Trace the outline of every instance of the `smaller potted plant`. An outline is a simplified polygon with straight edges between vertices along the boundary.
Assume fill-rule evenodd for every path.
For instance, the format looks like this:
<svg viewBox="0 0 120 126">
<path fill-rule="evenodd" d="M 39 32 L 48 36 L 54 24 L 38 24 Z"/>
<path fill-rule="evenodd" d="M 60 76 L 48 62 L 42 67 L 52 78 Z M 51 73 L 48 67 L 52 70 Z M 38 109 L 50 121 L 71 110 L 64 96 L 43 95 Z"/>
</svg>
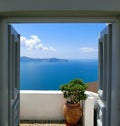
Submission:
<svg viewBox="0 0 120 126">
<path fill-rule="evenodd" d="M 84 83 L 83 82 L 83 81 L 79 79 L 76 79 L 71 81 L 67 84 L 62 85 L 61 84 L 60 89 L 63 93 L 64 97 L 66 100 L 66 102 L 63 108 L 64 114 L 65 119 L 67 123 L 73 125 L 77 124 L 80 120 L 80 119 L 82 116 L 82 110 L 80 106 L 80 102 L 81 100 L 85 100 L 87 98 L 87 94 L 86 96 L 85 92 L 87 88 L 89 86 Z"/>
</svg>

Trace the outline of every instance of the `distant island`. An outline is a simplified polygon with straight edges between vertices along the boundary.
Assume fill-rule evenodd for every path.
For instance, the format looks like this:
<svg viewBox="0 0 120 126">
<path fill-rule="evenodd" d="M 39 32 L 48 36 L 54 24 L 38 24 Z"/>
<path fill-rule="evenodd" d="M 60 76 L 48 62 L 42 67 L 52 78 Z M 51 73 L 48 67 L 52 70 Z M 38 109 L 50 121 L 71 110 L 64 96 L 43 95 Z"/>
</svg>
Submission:
<svg viewBox="0 0 120 126">
<path fill-rule="evenodd" d="M 68 62 L 68 60 L 66 59 L 52 58 L 33 58 L 27 57 L 23 56 L 25 57 L 20 57 L 20 61 L 26 62 L 30 62 L 34 61 L 39 62 Z"/>
</svg>

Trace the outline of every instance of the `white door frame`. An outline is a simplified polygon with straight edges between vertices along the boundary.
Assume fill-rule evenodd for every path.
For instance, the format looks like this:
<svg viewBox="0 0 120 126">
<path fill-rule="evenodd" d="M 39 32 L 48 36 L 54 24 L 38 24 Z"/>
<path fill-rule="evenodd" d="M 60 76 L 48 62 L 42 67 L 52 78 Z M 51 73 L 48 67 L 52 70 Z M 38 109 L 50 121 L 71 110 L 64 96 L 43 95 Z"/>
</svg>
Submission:
<svg viewBox="0 0 120 126">
<path fill-rule="evenodd" d="M 5 18 L 0 20 L 0 125 L 3 126 L 9 126 L 8 121 L 8 80 L 8 68 L 7 64 L 8 58 L 8 35 L 7 31 L 8 31 L 7 25 L 10 23 L 68 23 L 66 22 L 83 23 L 104 23 L 108 22 L 113 24 L 113 28 L 112 33 L 113 31 L 112 39 L 113 37 L 112 54 L 112 89 L 113 89 L 111 93 L 112 98 L 111 107 L 112 107 L 111 114 L 111 118 L 114 120 L 111 120 L 111 126 L 119 126 L 120 124 L 119 120 L 120 114 L 120 107 L 119 109 L 120 104 L 120 100 L 119 95 L 120 97 L 120 90 L 119 92 L 120 86 L 119 84 L 120 82 L 120 59 L 119 53 L 120 55 L 120 48 L 119 50 L 120 44 L 120 19 L 118 18 L 103 18 L 105 17 L 96 18 L 86 17 L 88 18 L 72 17 L 52 17 L 54 18 L 46 17 L 47 18 L 32 17 L 26 18 L 28 17 L 21 17 L 19 18 L 13 17 L 11 18 Z"/>
</svg>

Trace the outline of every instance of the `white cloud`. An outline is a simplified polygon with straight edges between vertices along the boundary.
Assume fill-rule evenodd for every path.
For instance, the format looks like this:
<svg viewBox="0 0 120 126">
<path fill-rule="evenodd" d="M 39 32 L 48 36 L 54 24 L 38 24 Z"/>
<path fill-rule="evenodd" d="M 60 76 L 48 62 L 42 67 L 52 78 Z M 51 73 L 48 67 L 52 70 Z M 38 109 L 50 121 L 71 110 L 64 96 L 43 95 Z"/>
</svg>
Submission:
<svg viewBox="0 0 120 126">
<path fill-rule="evenodd" d="M 84 48 L 80 48 L 80 52 L 81 51 L 85 53 L 96 52 L 97 50 L 98 49 L 87 47 L 82 47 Z"/>
<path fill-rule="evenodd" d="M 30 50 L 31 49 L 38 49 L 44 51 L 55 51 L 57 50 L 52 47 L 53 46 L 47 47 L 43 45 L 41 40 L 40 40 L 38 36 L 34 35 L 32 35 L 31 34 L 30 39 L 28 39 L 25 37 L 21 36 L 21 47 L 24 47 Z"/>
<path fill-rule="evenodd" d="M 53 52 L 57 50 L 55 49 L 51 46 L 50 49 L 50 51 L 54 51 Z"/>
</svg>

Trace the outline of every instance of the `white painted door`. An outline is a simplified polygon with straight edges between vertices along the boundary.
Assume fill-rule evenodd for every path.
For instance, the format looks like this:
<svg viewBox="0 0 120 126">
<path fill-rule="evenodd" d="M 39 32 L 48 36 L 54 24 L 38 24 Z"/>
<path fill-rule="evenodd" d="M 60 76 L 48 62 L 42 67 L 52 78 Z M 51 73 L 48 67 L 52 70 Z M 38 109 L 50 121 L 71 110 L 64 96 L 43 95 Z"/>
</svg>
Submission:
<svg viewBox="0 0 120 126">
<path fill-rule="evenodd" d="M 8 116 L 9 126 L 19 126 L 19 122 L 20 114 L 19 116 L 20 112 L 19 114 L 20 107 L 19 105 L 20 103 L 20 96 L 19 94 L 20 86 L 19 82 L 20 84 L 19 76 L 20 78 L 19 72 L 20 74 L 20 68 L 19 70 L 20 64 L 19 65 L 20 59 L 20 36 L 14 29 L 11 25 L 8 25 L 8 58 L 9 56 L 8 63 L 8 102 L 9 106 L 8 111 Z"/>
<path fill-rule="evenodd" d="M 110 119 L 111 113 L 111 75 L 112 71 L 111 73 L 112 56 L 112 24 L 110 24 L 100 33 L 99 46 L 99 72 L 98 70 L 99 76 L 99 86 L 98 93 L 99 97 L 98 104 L 99 108 L 98 109 L 98 121 L 97 119 L 98 126 L 111 126 L 110 122 L 111 118 Z"/>
</svg>

